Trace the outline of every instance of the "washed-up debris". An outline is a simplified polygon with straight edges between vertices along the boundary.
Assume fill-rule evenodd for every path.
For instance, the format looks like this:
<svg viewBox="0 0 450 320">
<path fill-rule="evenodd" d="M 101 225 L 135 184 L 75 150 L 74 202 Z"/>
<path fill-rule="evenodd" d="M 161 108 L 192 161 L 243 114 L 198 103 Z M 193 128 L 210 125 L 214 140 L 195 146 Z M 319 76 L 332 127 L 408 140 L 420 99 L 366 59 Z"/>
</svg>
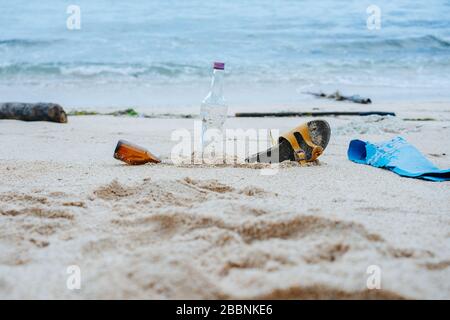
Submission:
<svg viewBox="0 0 450 320">
<path fill-rule="evenodd" d="M 153 114 L 140 113 L 133 108 L 127 108 L 127 109 L 110 112 L 104 112 L 84 110 L 73 110 L 68 113 L 68 115 L 73 116 L 82 116 L 101 115 L 131 117 L 154 118 L 175 118 L 188 119 L 193 118 L 193 115 L 189 114 L 164 113 L 151 113 Z"/>
<path fill-rule="evenodd" d="M 139 146 L 124 140 L 119 140 L 119 141 L 114 152 L 114 158 L 115 158 L 131 165 L 139 165 L 144 164 L 149 162 L 154 163 L 159 163 L 162 161 L 158 158 L 149 151 Z"/>
<path fill-rule="evenodd" d="M 135 109 L 131 108 L 127 108 L 127 109 L 110 112 L 102 113 L 103 112 L 84 110 L 73 110 L 69 112 L 70 117 L 71 116 L 79 116 L 98 115 L 103 115 L 122 116 L 126 116 L 135 117 L 142 116 Z"/>
<path fill-rule="evenodd" d="M 108 113 L 108 115 L 121 116 L 126 116 L 135 117 L 139 116 L 139 113 L 135 110 L 132 108 L 128 108 L 128 109 L 116 111 L 114 112 Z"/>
<path fill-rule="evenodd" d="M 73 111 L 69 111 L 68 114 L 70 116 L 84 116 L 97 115 L 101 115 L 101 113 L 94 111 L 88 111 L 82 110 L 80 111 L 76 110 L 71 110 Z"/>
<path fill-rule="evenodd" d="M 436 119 L 431 117 L 423 117 L 421 118 L 405 118 L 402 120 L 407 121 L 436 121 Z"/>
<path fill-rule="evenodd" d="M 47 121 L 61 123 L 67 123 L 67 115 L 63 108 L 60 105 L 52 103 L 24 103 L 11 102 L 7 103 L 0 103 L 0 119 L 6 119 L 28 121 Z"/>
<path fill-rule="evenodd" d="M 320 98 L 325 98 L 334 100 L 339 101 L 350 101 L 355 103 L 364 104 L 368 104 L 372 103 L 371 99 L 369 98 L 364 98 L 358 95 L 347 96 L 341 95 L 339 91 L 335 91 L 337 92 L 330 94 L 326 94 L 322 92 L 317 93 L 311 92 L 305 92 L 305 94 L 313 95 L 314 96 Z"/>
<path fill-rule="evenodd" d="M 350 111 L 315 111 L 313 112 L 273 112 L 259 113 L 255 112 L 241 113 L 236 113 L 234 117 L 312 117 L 335 116 L 368 116 L 372 115 L 387 116 L 396 116 L 395 112 L 373 111 L 356 112 Z"/>
<path fill-rule="evenodd" d="M 254 155 L 245 160 L 251 163 L 257 162 L 268 163 L 279 163 L 287 160 L 292 161 L 296 161 L 302 164 L 309 162 L 314 162 L 324 151 L 330 139 L 331 131 L 329 124 L 323 120 L 314 120 L 302 124 L 290 131 L 280 136 L 277 144 L 267 150 Z"/>
<path fill-rule="evenodd" d="M 395 137 L 394 139 L 378 143 L 374 143 L 366 141 L 356 140 L 352 140 L 349 145 L 347 152 L 349 160 L 357 163 L 370 165 L 375 167 L 388 169 L 401 176 L 413 178 L 417 178 L 432 181 L 450 181 L 450 169 L 441 170 L 423 156 L 423 154 L 401 137 Z"/>
</svg>

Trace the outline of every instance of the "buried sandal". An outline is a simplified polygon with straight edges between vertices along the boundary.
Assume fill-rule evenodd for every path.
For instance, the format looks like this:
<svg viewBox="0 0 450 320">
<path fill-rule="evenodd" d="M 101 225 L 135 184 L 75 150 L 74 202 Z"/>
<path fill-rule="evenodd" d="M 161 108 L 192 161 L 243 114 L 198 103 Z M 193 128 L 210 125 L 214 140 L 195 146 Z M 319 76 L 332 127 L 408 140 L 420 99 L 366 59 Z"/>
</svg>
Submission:
<svg viewBox="0 0 450 320">
<path fill-rule="evenodd" d="M 278 144 L 265 151 L 261 152 L 246 159 L 247 162 L 279 163 L 288 160 L 303 163 L 315 161 L 324 151 L 330 139 L 331 131 L 328 122 L 321 120 L 314 120 L 303 124 L 280 136 Z"/>
</svg>

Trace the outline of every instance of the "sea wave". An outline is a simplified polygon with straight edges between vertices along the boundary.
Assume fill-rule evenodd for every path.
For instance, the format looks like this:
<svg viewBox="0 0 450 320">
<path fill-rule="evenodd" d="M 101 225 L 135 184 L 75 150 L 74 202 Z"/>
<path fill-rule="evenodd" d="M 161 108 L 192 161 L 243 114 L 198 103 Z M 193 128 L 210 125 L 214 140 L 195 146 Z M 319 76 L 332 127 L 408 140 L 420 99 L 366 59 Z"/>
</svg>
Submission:
<svg viewBox="0 0 450 320">
<path fill-rule="evenodd" d="M 175 78 L 183 75 L 200 76 L 208 75 L 203 67 L 192 65 L 169 63 L 160 63 L 152 65 L 136 64 L 99 63 L 81 62 L 79 63 L 38 63 L 34 64 L 28 63 L 8 63 L 0 64 L 0 75 L 6 76 L 19 75 L 46 75 L 82 77 L 113 76 L 117 76 L 132 77 L 136 78 L 147 75 L 162 76 L 160 77 Z"/>
<path fill-rule="evenodd" d="M 312 53 L 295 51 L 298 46 L 309 47 L 305 44 L 285 46 L 263 57 L 256 65 L 251 57 L 231 55 L 231 61 L 227 61 L 227 76 L 229 80 L 245 82 L 289 82 L 293 81 L 308 83 L 354 83 L 369 82 L 389 85 L 403 79 L 402 83 L 411 83 L 415 81 L 435 83 L 435 79 L 448 83 L 450 66 L 450 41 L 442 37 L 428 35 L 420 37 L 389 38 L 383 39 L 375 36 L 355 39 L 337 38 L 335 42 L 322 41 Z M 86 45 L 77 51 L 76 42 L 64 41 L 62 48 L 50 49 L 47 43 L 54 43 L 59 40 L 30 40 L 14 38 L 0 41 L 0 48 L 7 46 L 23 46 L 18 49 L 14 48 L 0 50 L 0 81 L 4 83 L 30 81 L 34 82 L 57 81 L 75 82 L 110 83 L 147 80 L 164 83 L 197 81 L 210 78 L 211 69 L 207 63 L 212 57 L 201 53 L 187 57 L 180 57 L 176 55 L 158 55 L 149 49 L 149 53 L 140 53 L 127 60 L 121 48 L 113 54 L 107 56 L 103 50 L 86 53 Z M 42 50 L 32 47 L 42 45 Z"/>
<path fill-rule="evenodd" d="M 400 50 L 407 50 L 410 52 L 414 52 L 417 50 L 431 49 L 432 50 L 440 49 L 445 50 L 450 50 L 450 41 L 433 35 L 424 35 L 426 36 L 416 37 L 392 38 L 380 40 L 376 38 L 368 38 L 364 40 L 353 40 L 341 41 L 337 40 L 334 44 L 328 44 L 336 48 L 348 49 L 352 49 L 360 51 L 365 50 L 371 51 L 372 50 Z"/>
<path fill-rule="evenodd" d="M 43 46 L 47 46 L 51 44 L 60 42 L 63 40 L 44 40 L 26 39 L 14 38 L 12 39 L 0 39 L 0 47 L 30 47 Z"/>
<path fill-rule="evenodd" d="M 189 78 L 198 78 L 209 77 L 211 70 L 203 64 L 179 64 L 171 62 L 140 63 L 98 63 L 81 61 L 67 63 L 63 62 L 51 63 L 46 62 L 42 63 L 0 62 L 0 77 L 6 78 L 16 76 L 57 76 L 71 78 L 120 77 L 132 78 L 155 77 L 164 79 Z M 234 64 L 227 68 L 228 76 L 244 76 L 275 80 L 280 77 L 288 79 L 303 74 L 304 76 L 311 72 L 318 74 L 340 74 L 347 75 L 352 73 L 372 75 L 383 70 L 410 71 L 422 70 L 424 65 L 430 71 L 437 71 L 450 68 L 450 59 L 441 58 L 433 56 L 427 57 L 413 57 L 399 61 L 393 57 L 388 56 L 384 58 L 380 57 L 378 59 L 362 57 L 358 59 L 330 59 L 303 61 L 296 64 L 273 63 L 255 66 L 243 64 Z"/>
</svg>

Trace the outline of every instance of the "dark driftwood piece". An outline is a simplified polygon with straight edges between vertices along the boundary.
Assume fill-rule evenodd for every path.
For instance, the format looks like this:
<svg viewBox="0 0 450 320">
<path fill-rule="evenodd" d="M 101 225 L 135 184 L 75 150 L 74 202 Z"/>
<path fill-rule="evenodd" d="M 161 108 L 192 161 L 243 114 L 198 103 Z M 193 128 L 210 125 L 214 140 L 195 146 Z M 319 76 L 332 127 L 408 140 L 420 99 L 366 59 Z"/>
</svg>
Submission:
<svg viewBox="0 0 450 320">
<path fill-rule="evenodd" d="M 344 96 L 339 93 L 339 91 L 336 91 L 335 93 L 327 95 L 327 94 L 321 92 L 319 93 L 309 92 L 305 92 L 305 94 L 313 95 L 314 96 L 320 98 L 325 98 L 332 99 L 338 101 L 350 101 L 356 103 L 364 104 L 368 104 L 372 103 L 371 99 L 369 98 L 365 98 L 361 97 L 358 95 L 348 96 Z"/>
<path fill-rule="evenodd" d="M 62 123 L 67 123 L 67 116 L 65 111 L 60 105 L 51 103 L 0 103 L 0 119 L 11 119 L 27 121 L 46 121 Z"/>
<path fill-rule="evenodd" d="M 362 112 L 347 112 L 343 111 L 341 112 L 327 111 L 325 112 L 286 112 L 252 113 L 253 112 L 247 113 L 236 113 L 234 117 L 304 117 L 327 116 L 366 116 L 370 115 L 391 116 L 396 116 L 395 112 L 372 111 Z"/>
</svg>

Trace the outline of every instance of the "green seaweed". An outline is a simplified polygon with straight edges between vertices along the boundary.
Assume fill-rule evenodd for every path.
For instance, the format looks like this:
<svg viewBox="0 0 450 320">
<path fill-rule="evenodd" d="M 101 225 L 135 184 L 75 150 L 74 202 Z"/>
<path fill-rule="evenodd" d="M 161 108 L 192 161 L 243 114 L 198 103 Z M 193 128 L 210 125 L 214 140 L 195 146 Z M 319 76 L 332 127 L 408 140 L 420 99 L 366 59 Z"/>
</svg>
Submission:
<svg viewBox="0 0 450 320">
<path fill-rule="evenodd" d="M 126 116 L 135 117 L 139 116 L 139 113 L 135 110 L 132 108 L 128 108 L 128 109 L 116 111 L 109 113 L 108 114 L 108 115 L 121 116 Z"/>
<path fill-rule="evenodd" d="M 101 113 L 94 111 L 77 110 L 73 110 L 68 113 L 69 116 L 78 116 L 95 115 L 100 115 Z"/>
<path fill-rule="evenodd" d="M 68 113 L 68 115 L 73 116 L 97 115 L 103 115 L 122 116 L 126 116 L 135 117 L 140 116 L 138 112 L 132 108 L 128 108 L 128 109 L 111 112 L 107 113 L 103 113 L 96 111 L 77 110 L 73 110 Z"/>
<path fill-rule="evenodd" d="M 122 116 L 133 117 L 156 118 L 179 118 L 190 119 L 195 117 L 195 115 L 189 114 L 172 114 L 168 113 L 160 114 L 149 114 L 139 113 L 133 108 L 126 108 L 128 109 L 114 111 L 105 113 L 100 112 L 96 111 L 74 110 L 70 111 L 67 115 L 74 116 L 97 115 Z"/>
</svg>

